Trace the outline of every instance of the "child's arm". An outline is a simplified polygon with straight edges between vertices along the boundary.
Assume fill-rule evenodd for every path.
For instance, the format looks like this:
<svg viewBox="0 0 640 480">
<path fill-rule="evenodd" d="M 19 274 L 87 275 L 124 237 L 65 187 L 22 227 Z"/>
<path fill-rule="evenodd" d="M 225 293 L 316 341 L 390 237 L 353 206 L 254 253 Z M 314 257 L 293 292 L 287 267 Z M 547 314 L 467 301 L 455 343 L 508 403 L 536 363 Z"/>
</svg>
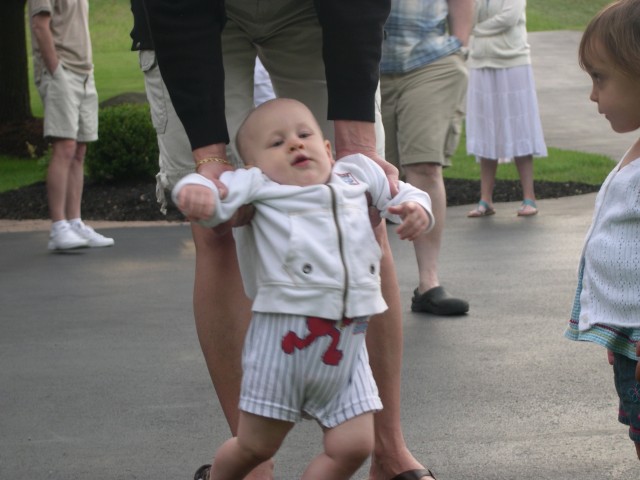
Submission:
<svg viewBox="0 0 640 480">
<path fill-rule="evenodd" d="M 206 187 L 199 185 L 186 185 L 180 192 L 178 196 L 178 207 L 188 220 L 195 222 L 208 219 L 214 215 L 216 202 L 212 191 Z"/>
<path fill-rule="evenodd" d="M 389 206 L 388 211 L 392 214 L 399 215 L 402 219 L 402 223 L 397 227 L 396 232 L 402 240 L 414 241 L 420 235 L 428 230 L 430 226 L 431 220 L 424 207 L 415 201 L 407 201 L 395 206 Z"/>
<path fill-rule="evenodd" d="M 217 191 L 213 183 L 207 178 L 197 174 L 192 174 L 183 178 L 176 186 L 173 191 L 173 199 L 180 211 L 185 215 L 188 220 L 196 222 L 211 219 L 214 215 L 217 202 Z"/>
<path fill-rule="evenodd" d="M 423 231 L 433 228 L 434 218 L 431 209 L 431 199 L 427 193 L 402 181 L 398 182 L 398 191 L 395 195 L 391 194 L 387 177 L 379 166 L 373 161 L 363 155 L 356 154 L 343 158 L 334 169 L 347 171 L 361 181 L 368 185 L 368 197 L 370 201 L 370 207 L 374 207 L 385 217 L 401 225 L 396 229 L 402 239 L 414 240 Z"/>
<path fill-rule="evenodd" d="M 526 8 L 526 0 L 511 0 L 511 2 L 507 2 L 500 13 L 483 21 L 476 24 L 472 30 L 472 34 L 477 37 L 490 36 L 496 35 L 509 29 L 517 24 L 523 12 Z"/>
<path fill-rule="evenodd" d="M 211 180 L 199 174 L 188 174 L 177 183 L 172 192 L 172 199 L 189 220 L 196 221 L 201 225 L 207 227 L 215 227 L 233 219 L 233 226 L 239 226 L 248 222 L 253 212 L 253 205 L 248 210 L 242 208 L 255 201 L 267 179 L 258 168 L 254 168 L 223 172 L 218 180 Z M 236 214 L 240 213 L 240 217 Z"/>
</svg>

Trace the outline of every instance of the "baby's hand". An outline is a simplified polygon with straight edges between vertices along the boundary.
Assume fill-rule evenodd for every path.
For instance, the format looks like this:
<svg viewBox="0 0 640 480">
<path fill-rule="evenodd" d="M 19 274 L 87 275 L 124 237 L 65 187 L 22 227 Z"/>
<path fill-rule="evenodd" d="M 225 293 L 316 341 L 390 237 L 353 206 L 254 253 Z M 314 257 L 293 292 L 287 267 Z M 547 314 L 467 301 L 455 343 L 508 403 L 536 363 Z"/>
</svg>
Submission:
<svg viewBox="0 0 640 480">
<path fill-rule="evenodd" d="M 412 241 L 429 228 L 430 219 L 427 213 L 421 205 L 416 202 L 408 201 L 396 206 L 389 207 L 389 212 L 400 216 L 403 220 L 401 224 L 396 230 L 401 240 L 408 240 Z"/>
<path fill-rule="evenodd" d="M 209 219 L 213 216 L 215 209 L 215 197 L 212 190 L 202 185 L 192 184 L 188 184 L 181 189 L 178 195 L 178 209 L 186 216 L 188 220 L 196 222 Z"/>
</svg>

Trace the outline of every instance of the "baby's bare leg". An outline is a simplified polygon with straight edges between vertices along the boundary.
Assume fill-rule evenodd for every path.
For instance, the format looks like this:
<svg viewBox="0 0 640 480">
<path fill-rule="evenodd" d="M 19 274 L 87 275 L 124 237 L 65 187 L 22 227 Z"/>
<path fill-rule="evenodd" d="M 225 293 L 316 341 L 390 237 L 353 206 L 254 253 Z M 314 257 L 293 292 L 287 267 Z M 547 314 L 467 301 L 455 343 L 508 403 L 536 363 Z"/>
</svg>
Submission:
<svg viewBox="0 0 640 480">
<path fill-rule="evenodd" d="M 302 480 L 323 480 L 330 479 L 334 480 L 349 479 L 360 467 L 373 451 L 374 445 L 373 413 L 365 413 L 347 421 L 331 429 L 325 429 L 324 436 L 324 452 L 314 458 L 302 476 Z"/>
<path fill-rule="evenodd" d="M 294 423 L 267 418 L 241 411 L 238 426 L 238 435 L 226 441 L 216 452 L 210 475 L 210 480 L 237 480 L 243 478 L 257 466 L 271 458 L 278 450 L 287 434 L 293 428 Z"/>
</svg>

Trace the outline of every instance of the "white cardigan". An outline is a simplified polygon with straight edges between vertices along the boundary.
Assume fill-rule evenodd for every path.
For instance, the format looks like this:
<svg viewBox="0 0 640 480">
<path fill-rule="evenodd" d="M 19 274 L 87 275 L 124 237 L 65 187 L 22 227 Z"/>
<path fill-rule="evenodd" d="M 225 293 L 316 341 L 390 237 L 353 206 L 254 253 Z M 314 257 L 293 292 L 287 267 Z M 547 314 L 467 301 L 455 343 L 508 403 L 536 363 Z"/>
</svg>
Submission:
<svg viewBox="0 0 640 480">
<path fill-rule="evenodd" d="M 621 327 L 640 328 L 640 157 L 619 170 L 619 165 L 609 174 L 597 196 L 592 224 L 587 234 L 582 254 L 585 263 L 580 301 L 581 308 L 579 320 L 579 330 L 583 331 L 588 329 L 596 323 Z"/>
<path fill-rule="evenodd" d="M 526 20 L 526 0 L 476 0 L 475 22 L 470 43 L 470 53 L 468 63 L 468 68 L 508 68 L 531 64 L 530 49 L 527 39 Z"/>
<path fill-rule="evenodd" d="M 240 169 L 223 173 L 219 179 L 228 187 L 228 195 L 221 202 L 215 184 L 200 175 L 192 174 L 183 178 L 173 190 L 174 202 L 180 189 L 186 184 L 198 183 L 210 187 L 216 198 L 216 210 L 213 218 L 202 223 L 206 226 L 214 226 L 230 219 L 240 206 L 252 202 L 257 212 L 248 226 L 234 229 L 239 263 L 246 293 L 253 301 L 253 311 L 313 316 L 337 320 L 379 314 L 387 308 L 381 293 L 379 272 L 381 253 L 369 219 L 366 192 L 370 193 L 373 203 L 384 215 L 388 207 L 412 200 L 420 204 L 427 212 L 433 225 L 430 197 L 424 192 L 401 181 L 399 194 L 391 198 L 388 181 L 383 171 L 374 161 L 363 155 L 355 154 L 336 161 L 329 183 L 304 187 L 278 184 L 272 181 L 257 168 Z"/>
</svg>

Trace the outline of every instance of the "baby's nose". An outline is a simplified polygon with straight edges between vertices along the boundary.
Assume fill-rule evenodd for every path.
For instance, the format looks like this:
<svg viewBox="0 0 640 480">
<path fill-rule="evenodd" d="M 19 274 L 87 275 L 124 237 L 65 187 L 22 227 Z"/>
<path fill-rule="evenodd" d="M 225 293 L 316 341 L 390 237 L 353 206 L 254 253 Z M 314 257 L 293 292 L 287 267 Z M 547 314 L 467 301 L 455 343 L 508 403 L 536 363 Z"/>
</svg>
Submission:
<svg viewBox="0 0 640 480">
<path fill-rule="evenodd" d="M 303 144 L 300 142 L 296 142 L 298 141 L 294 142 L 289 146 L 290 151 L 294 151 L 303 148 Z"/>
</svg>

